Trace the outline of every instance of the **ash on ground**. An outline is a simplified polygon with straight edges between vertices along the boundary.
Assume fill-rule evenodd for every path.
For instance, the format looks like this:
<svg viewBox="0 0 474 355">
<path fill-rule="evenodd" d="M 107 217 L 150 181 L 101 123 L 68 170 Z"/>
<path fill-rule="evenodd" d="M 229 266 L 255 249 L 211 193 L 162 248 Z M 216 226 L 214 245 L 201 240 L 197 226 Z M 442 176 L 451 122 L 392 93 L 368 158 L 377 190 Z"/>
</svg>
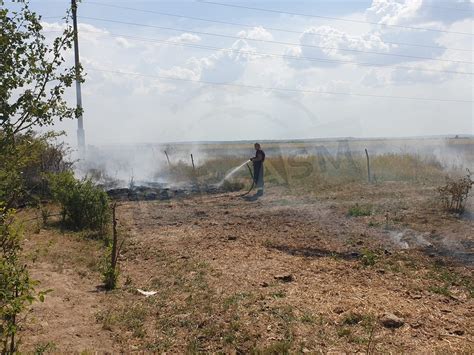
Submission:
<svg viewBox="0 0 474 355">
<path fill-rule="evenodd" d="M 106 190 L 107 194 L 114 200 L 123 201 L 136 201 L 171 200 L 171 199 L 188 197 L 203 194 L 214 194 L 239 191 L 243 188 L 239 185 L 232 186 L 202 185 L 197 184 L 178 186 L 168 186 L 164 184 L 156 183 L 147 183 L 146 185 L 142 185 L 119 188 L 115 188 Z"/>
</svg>

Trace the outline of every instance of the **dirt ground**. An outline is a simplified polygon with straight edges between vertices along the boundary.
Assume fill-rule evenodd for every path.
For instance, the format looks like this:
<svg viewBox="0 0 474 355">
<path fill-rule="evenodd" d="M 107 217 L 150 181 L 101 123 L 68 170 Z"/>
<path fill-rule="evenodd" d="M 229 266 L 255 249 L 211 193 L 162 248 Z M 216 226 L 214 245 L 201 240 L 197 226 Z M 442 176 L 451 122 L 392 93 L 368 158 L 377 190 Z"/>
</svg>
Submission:
<svg viewBox="0 0 474 355">
<path fill-rule="evenodd" d="M 474 353 L 473 250 L 474 224 L 472 220 L 443 213 L 436 204 L 434 189 L 428 185 L 386 182 L 372 186 L 358 184 L 313 195 L 297 195 L 280 187 L 269 188 L 264 197 L 256 201 L 248 201 L 233 194 L 197 196 L 181 200 L 125 202 L 119 206 L 120 235 L 126 239 L 120 258 L 120 284 L 118 289 L 106 293 L 101 287 L 100 265 L 104 247 L 102 242 L 77 233 L 64 233 L 52 226 L 45 226 L 37 233 L 30 233 L 25 242 L 25 250 L 31 260 L 33 277 L 41 281 L 40 289 L 53 289 L 44 303 L 36 303 L 28 313 L 22 333 L 24 351 L 88 352 L 149 351 L 175 353 L 217 352 L 232 353 L 409 353 Z M 158 293 L 149 297 L 138 294 L 137 288 Z"/>
</svg>

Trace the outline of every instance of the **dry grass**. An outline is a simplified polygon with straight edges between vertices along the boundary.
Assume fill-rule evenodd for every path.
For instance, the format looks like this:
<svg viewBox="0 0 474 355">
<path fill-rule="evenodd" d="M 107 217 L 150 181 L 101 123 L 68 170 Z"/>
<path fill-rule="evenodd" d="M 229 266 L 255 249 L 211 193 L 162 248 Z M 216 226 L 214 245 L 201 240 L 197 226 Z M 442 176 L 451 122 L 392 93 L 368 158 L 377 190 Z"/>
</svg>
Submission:
<svg viewBox="0 0 474 355">
<path fill-rule="evenodd" d="M 25 250 L 44 285 L 55 290 L 44 305 L 34 307 L 30 315 L 39 321 L 25 331 L 25 351 L 46 347 L 58 351 L 146 351 L 176 353 L 235 353 L 276 354 L 310 352 L 409 353 L 473 353 L 472 317 L 473 297 L 472 266 L 462 264 L 463 258 L 458 249 L 442 249 L 449 245 L 467 245 L 472 239 L 472 222 L 442 212 L 436 205 L 436 187 L 445 175 L 442 167 L 433 160 L 405 154 L 376 156 L 371 159 L 377 183 L 367 184 L 364 156 L 329 161 L 326 157 L 304 157 L 293 159 L 269 157 L 267 164 L 267 195 L 259 201 L 247 202 L 231 194 L 201 196 L 180 200 L 124 203 L 118 210 L 123 232 L 130 236 L 120 258 L 121 280 L 118 290 L 107 293 L 100 291 L 100 272 L 97 262 L 103 251 L 103 242 L 75 233 L 63 233 L 51 224 L 35 225 L 39 232 L 26 239 Z M 229 169 L 242 162 L 239 158 L 217 158 L 206 162 L 194 171 L 184 164 L 177 164 L 168 173 L 177 179 L 216 183 Z M 404 325 L 396 330 L 381 326 L 380 318 L 386 311 L 404 319 Z M 403 251 L 391 236 L 400 234 L 409 247 Z M 146 298 L 136 292 L 137 288 L 157 291 L 157 295 Z M 243 169 L 235 179 L 247 182 L 247 172 Z M 432 247 L 416 244 L 420 238 L 430 243 Z M 289 283 L 276 275 L 293 275 Z M 310 165 L 312 174 L 303 174 Z"/>
<path fill-rule="evenodd" d="M 367 181 L 366 159 L 363 155 L 356 156 L 350 154 L 337 156 L 321 155 L 290 158 L 282 156 L 273 157 L 269 156 L 265 163 L 265 181 L 269 184 L 289 188 L 294 193 L 300 192 L 305 193 L 322 191 L 350 183 L 362 183 Z M 420 156 L 408 154 L 383 154 L 371 158 L 371 178 L 373 182 L 380 183 L 387 181 L 403 181 L 421 183 L 441 183 L 445 175 L 445 171 L 439 162 L 432 158 L 424 158 Z M 195 170 L 186 163 L 177 163 L 163 173 L 174 181 L 189 182 L 196 181 L 205 184 L 213 184 L 222 180 L 226 173 L 236 166 L 240 165 L 243 159 L 238 157 L 226 157 L 207 160 Z M 250 177 L 248 169 L 244 167 L 232 177 L 232 180 L 250 184 Z"/>
</svg>

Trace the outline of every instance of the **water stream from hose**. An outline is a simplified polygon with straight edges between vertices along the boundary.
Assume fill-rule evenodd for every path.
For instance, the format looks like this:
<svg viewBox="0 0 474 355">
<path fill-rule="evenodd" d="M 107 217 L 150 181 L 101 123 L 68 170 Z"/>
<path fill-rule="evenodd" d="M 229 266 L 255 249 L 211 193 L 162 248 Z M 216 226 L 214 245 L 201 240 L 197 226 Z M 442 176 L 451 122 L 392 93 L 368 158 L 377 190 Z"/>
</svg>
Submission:
<svg viewBox="0 0 474 355">
<path fill-rule="evenodd" d="M 222 186 L 224 182 L 230 178 L 233 175 L 240 169 L 248 163 L 251 161 L 249 160 L 247 160 L 240 165 L 236 167 L 226 174 L 226 176 L 221 180 L 217 186 Z"/>
</svg>

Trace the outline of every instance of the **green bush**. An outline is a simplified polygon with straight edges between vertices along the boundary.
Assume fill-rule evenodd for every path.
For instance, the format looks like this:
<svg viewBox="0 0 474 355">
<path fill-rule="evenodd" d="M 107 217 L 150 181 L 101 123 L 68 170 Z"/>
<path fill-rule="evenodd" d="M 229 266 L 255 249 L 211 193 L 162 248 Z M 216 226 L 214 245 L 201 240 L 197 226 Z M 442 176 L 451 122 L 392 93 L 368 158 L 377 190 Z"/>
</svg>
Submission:
<svg viewBox="0 0 474 355">
<path fill-rule="evenodd" d="M 95 185 L 90 179 L 77 180 L 70 171 L 58 174 L 51 174 L 48 179 L 53 197 L 61 206 L 62 221 L 68 227 L 77 230 L 89 229 L 104 232 L 110 219 L 109 199 L 106 193 Z"/>
<path fill-rule="evenodd" d="M 46 182 L 44 178 L 44 174 L 51 173 L 59 173 L 70 170 L 73 162 L 68 162 L 66 158 L 68 151 L 64 144 L 57 141 L 60 134 L 50 132 L 42 135 L 38 135 L 34 133 L 22 134 L 16 135 L 14 140 L 8 138 L 4 132 L 0 131 L 0 201 L 4 201 L 6 208 L 21 206 L 41 199 L 50 197 Z"/>
</svg>

